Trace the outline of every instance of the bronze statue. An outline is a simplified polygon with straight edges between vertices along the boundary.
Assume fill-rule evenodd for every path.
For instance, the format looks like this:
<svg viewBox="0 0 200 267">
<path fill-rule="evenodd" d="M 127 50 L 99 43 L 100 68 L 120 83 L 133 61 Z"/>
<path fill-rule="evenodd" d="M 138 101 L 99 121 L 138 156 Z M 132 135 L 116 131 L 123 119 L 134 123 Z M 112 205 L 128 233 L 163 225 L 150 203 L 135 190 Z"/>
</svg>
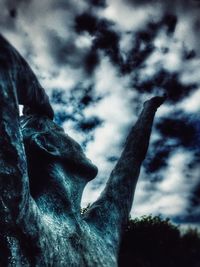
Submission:
<svg viewBox="0 0 200 267">
<path fill-rule="evenodd" d="M 85 155 L 79 144 L 67 135 L 64 130 L 53 122 L 53 112 L 47 96 L 28 65 L 15 49 L 0 35 L 0 163 L 0 266 L 34 266 L 43 267 L 47 266 L 60 267 L 64 266 L 80 267 L 84 266 L 93 267 L 112 267 L 117 266 L 117 259 L 120 241 L 124 225 L 127 221 L 130 211 L 141 165 L 146 155 L 153 121 L 157 109 L 164 101 L 166 97 L 155 97 L 146 102 L 137 122 L 127 138 L 124 149 L 103 191 L 97 201 L 90 206 L 86 213 L 80 214 L 80 203 L 83 190 L 88 181 L 95 178 L 98 170 Z M 19 118 L 18 104 L 24 105 L 24 115 Z"/>
</svg>

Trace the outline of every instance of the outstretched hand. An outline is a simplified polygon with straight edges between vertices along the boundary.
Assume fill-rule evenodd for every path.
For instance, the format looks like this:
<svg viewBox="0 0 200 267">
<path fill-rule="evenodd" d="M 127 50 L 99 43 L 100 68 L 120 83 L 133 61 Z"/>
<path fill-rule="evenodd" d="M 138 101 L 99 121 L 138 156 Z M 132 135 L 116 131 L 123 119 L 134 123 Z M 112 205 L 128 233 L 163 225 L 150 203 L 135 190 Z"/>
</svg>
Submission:
<svg viewBox="0 0 200 267">
<path fill-rule="evenodd" d="M 149 105 L 153 105 L 155 108 L 159 108 L 165 101 L 167 98 L 167 94 L 162 95 L 164 96 L 157 96 L 153 97 L 150 99 L 144 102 L 144 107 Z"/>
</svg>

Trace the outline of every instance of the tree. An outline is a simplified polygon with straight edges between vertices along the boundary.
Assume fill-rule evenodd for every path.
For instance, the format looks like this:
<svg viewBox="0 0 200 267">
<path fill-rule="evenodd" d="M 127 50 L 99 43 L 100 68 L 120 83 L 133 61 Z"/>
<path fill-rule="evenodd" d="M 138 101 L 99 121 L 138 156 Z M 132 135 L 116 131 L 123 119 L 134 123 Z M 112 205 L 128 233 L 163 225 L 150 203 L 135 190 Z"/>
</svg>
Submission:
<svg viewBox="0 0 200 267">
<path fill-rule="evenodd" d="M 200 233 L 195 229 L 188 229 L 184 232 L 177 226 L 171 223 L 169 219 L 163 219 L 159 216 L 154 217 L 150 215 L 151 216 L 144 216 L 139 219 L 130 219 L 123 236 L 120 249 L 119 258 L 119 267 L 184 267 L 195 267 L 200 266 Z"/>
</svg>

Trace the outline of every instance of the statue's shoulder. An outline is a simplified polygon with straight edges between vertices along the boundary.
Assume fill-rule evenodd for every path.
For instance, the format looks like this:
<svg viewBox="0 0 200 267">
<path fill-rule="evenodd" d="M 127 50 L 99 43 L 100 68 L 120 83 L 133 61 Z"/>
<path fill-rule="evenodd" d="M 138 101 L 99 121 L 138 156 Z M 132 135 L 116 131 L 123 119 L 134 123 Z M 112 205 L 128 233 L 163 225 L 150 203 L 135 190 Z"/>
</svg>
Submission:
<svg viewBox="0 0 200 267">
<path fill-rule="evenodd" d="M 12 69 L 12 66 L 16 65 L 17 62 L 21 64 L 20 62 L 21 58 L 20 54 L 17 51 L 0 33 L 0 61 L 1 67 L 4 67 L 4 70 L 9 71 Z"/>
</svg>

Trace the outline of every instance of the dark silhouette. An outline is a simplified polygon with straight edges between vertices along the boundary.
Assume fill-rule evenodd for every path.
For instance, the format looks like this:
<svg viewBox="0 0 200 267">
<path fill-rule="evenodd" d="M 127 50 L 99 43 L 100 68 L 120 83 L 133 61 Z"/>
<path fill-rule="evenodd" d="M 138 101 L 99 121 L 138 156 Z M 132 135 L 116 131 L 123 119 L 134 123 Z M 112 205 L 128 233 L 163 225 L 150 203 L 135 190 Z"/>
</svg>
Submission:
<svg viewBox="0 0 200 267">
<path fill-rule="evenodd" d="M 46 94 L 28 65 L 17 52 L 1 35 L 0 37 L 0 132 L 0 227 L 1 231 L 0 238 L 0 266 L 7 266 L 104 266 L 112 267 L 117 266 L 118 253 L 124 225 L 128 219 L 141 166 L 147 151 L 153 120 L 157 109 L 164 101 L 166 97 L 155 97 L 146 102 L 137 122 L 127 138 L 125 146 L 120 158 L 112 172 L 104 190 L 96 202 L 82 215 L 80 211 L 80 203 L 83 190 L 88 181 L 94 178 L 98 170 L 84 154 L 79 144 L 71 138 L 57 125 L 53 121 L 53 112 Z M 18 104 L 24 104 L 24 116 L 19 118 Z"/>
<path fill-rule="evenodd" d="M 171 223 L 169 219 L 163 219 L 158 216 L 153 217 L 151 216 L 144 216 L 138 220 L 138 218 L 130 220 L 122 236 L 122 240 L 119 253 L 119 267 L 184 267 L 195 267 L 200 266 L 200 234 L 195 228 L 193 229 L 189 228 L 183 231 L 177 226 Z"/>
</svg>

